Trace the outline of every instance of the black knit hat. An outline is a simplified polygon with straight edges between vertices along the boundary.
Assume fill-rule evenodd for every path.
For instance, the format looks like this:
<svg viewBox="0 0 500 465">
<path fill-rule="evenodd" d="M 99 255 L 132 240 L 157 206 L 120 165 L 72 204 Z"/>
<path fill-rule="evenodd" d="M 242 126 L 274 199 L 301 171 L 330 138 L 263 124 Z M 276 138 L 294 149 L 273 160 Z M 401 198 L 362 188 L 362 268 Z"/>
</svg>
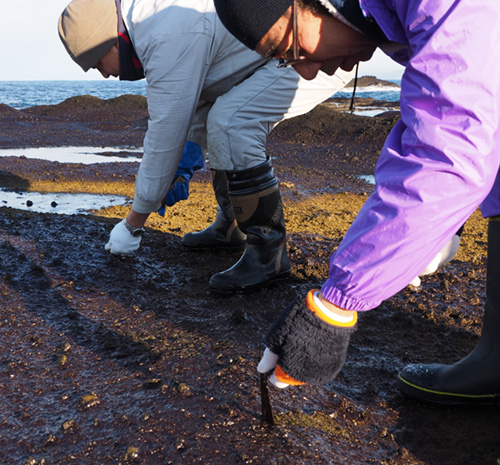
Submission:
<svg viewBox="0 0 500 465">
<path fill-rule="evenodd" d="M 293 3 L 293 0 L 215 0 L 215 6 L 219 17 L 221 21 L 228 30 L 230 32 L 245 45 L 254 51 L 260 41 L 264 36 Z"/>
</svg>

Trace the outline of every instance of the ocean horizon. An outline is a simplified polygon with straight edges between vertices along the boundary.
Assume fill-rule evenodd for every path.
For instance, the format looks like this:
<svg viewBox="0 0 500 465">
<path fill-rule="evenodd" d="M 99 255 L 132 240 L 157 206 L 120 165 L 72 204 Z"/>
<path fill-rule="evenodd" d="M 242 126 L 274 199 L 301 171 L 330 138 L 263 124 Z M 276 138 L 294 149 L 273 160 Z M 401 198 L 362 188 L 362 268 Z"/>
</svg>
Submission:
<svg viewBox="0 0 500 465">
<path fill-rule="evenodd" d="M 0 81 L 0 104 L 7 105 L 18 110 L 39 105 L 54 105 L 60 103 L 69 98 L 82 95 L 91 95 L 106 100 L 128 94 L 146 96 L 146 80 L 132 81 L 115 80 L 59 80 L 45 81 L 41 80 L 27 81 Z M 368 97 L 382 100 L 398 102 L 400 94 L 399 88 L 389 87 L 358 87 L 355 94 L 359 97 Z M 352 98 L 352 88 L 346 88 L 341 92 L 336 93 L 334 97 L 347 98 Z M 401 80 L 386 80 L 399 85 Z"/>
</svg>

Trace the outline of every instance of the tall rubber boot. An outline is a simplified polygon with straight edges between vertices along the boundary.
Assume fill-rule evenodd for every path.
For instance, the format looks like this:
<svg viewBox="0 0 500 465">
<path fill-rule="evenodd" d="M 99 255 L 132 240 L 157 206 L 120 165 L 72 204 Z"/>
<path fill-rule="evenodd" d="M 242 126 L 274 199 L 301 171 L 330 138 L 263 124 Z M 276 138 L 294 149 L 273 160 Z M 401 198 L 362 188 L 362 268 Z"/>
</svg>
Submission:
<svg viewBox="0 0 500 465">
<path fill-rule="evenodd" d="M 246 236 L 239 229 L 235 218 L 229 197 L 228 190 L 227 178 L 224 171 L 212 170 L 212 183 L 216 198 L 218 203 L 216 217 L 212 224 L 200 232 L 188 233 L 184 235 L 181 241 L 182 245 L 190 249 L 198 250 L 209 249 L 232 249 L 243 250 L 246 243 Z"/>
<path fill-rule="evenodd" d="M 229 195 L 238 224 L 242 232 L 247 235 L 247 242 L 245 250 L 239 261 L 229 269 L 212 276 L 209 282 L 209 288 L 214 291 L 224 293 L 247 292 L 254 291 L 271 283 L 288 278 L 290 271 L 290 263 L 288 259 L 286 248 L 286 234 L 283 207 L 278 184 L 270 160 L 262 164 L 246 170 L 237 172 L 231 171 L 226 172 L 229 184 Z"/>
<path fill-rule="evenodd" d="M 500 216 L 490 219 L 488 227 L 488 255 L 485 311 L 481 335 L 477 345 L 469 355 L 452 365 L 434 364 L 427 364 L 410 365 L 404 368 L 398 375 L 398 387 L 402 393 L 414 398 L 434 403 L 447 404 L 500 404 Z"/>
</svg>

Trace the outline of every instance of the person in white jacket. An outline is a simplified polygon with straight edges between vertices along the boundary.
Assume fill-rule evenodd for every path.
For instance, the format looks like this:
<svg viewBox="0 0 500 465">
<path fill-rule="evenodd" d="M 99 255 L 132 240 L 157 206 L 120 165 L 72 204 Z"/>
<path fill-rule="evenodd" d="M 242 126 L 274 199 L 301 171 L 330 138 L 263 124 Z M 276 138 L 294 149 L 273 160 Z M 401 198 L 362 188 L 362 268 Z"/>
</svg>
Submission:
<svg viewBox="0 0 500 465">
<path fill-rule="evenodd" d="M 246 248 L 239 261 L 229 269 L 211 276 L 209 286 L 211 290 L 228 293 L 250 291 L 289 276 L 290 268 L 286 247 L 286 234 L 282 204 L 277 180 L 266 152 L 266 138 L 273 127 L 281 121 L 307 112 L 345 86 L 354 77 L 352 72 L 340 71 L 331 76 L 321 73 L 312 81 L 304 80 L 291 68 L 277 68 L 275 61 L 266 60 L 244 46 L 227 31 L 218 18 L 212 0 L 72 0 L 59 18 L 59 35 L 70 56 L 85 72 L 94 67 L 105 77 L 114 76 L 123 79 L 146 78 L 149 121 L 144 143 L 144 153 L 135 184 L 135 196 L 130 214 L 115 226 L 105 247 L 113 254 L 129 253 L 138 250 L 148 215 L 160 208 L 174 179 L 186 141 L 192 141 L 203 148 L 213 174 L 213 184 L 218 204 L 215 222 L 201 232 L 187 234 L 182 240 L 183 245 L 193 249 Z"/>
</svg>

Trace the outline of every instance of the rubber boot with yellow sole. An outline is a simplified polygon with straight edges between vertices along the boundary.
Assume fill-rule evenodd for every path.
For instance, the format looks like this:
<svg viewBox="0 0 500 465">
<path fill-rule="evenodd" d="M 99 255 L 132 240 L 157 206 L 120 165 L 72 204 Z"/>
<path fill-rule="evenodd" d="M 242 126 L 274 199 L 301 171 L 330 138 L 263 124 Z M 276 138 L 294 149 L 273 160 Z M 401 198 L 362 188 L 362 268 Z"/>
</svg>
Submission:
<svg viewBox="0 0 500 465">
<path fill-rule="evenodd" d="M 419 364 L 406 366 L 398 375 L 398 387 L 402 393 L 411 397 L 428 402 L 443 404 L 500 404 L 500 216 L 490 219 L 488 227 L 488 258 L 487 269 L 486 302 L 481 335 L 477 345 L 470 354 L 461 360 L 451 365 L 437 364 Z"/>
</svg>

